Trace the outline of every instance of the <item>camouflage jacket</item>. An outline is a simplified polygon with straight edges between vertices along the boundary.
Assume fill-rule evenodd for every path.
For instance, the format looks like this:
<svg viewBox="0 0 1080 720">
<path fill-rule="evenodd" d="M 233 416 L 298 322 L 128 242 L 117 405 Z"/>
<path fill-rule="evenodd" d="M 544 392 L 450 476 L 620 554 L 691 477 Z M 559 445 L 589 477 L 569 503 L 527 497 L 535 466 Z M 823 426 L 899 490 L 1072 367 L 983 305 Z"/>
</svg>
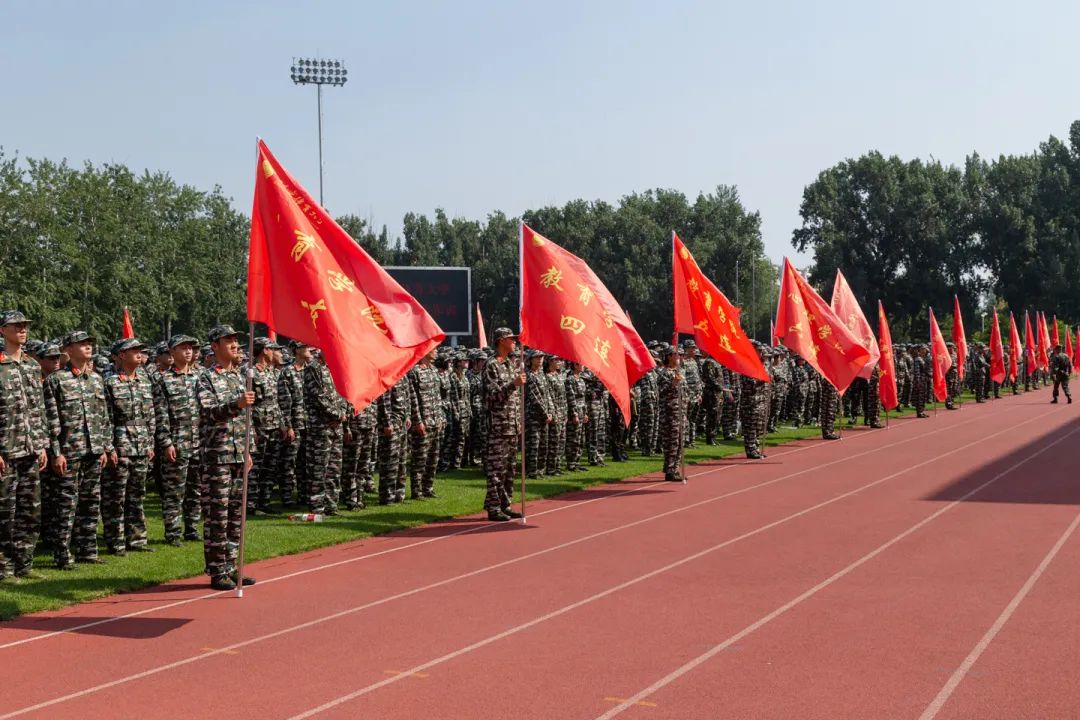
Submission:
<svg viewBox="0 0 1080 720">
<path fill-rule="evenodd" d="M 667 423 L 673 418 L 681 418 L 681 413 L 686 403 L 687 383 L 686 379 L 679 369 L 664 367 L 659 367 L 657 371 L 657 385 L 659 406 L 664 417 L 668 418 Z"/>
<path fill-rule="evenodd" d="M 545 374 L 545 379 L 548 385 L 548 390 L 554 410 L 553 418 L 560 423 L 564 423 L 567 421 L 568 411 L 567 390 L 565 376 L 560 372 L 549 372 Z"/>
<path fill-rule="evenodd" d="M 156 421 L 156 446 L 159 452 L 174 446 L 179 457 L 190 457 L 200 446 L 199 426 L 200 411 L 196 396 L 196 383 L 202 371 L 190 368 L 183 374 L 171 368 L 155 375 L 152 387 L 154 393 Z"/>
<path fill-rule="evenodd" d="M 246 434 L 246 416 L 238 402 L 245 391 L 245 381 L 240 369 L 225 370 L 218 365 L 201 372 L 196 383 L 196 395 L 200 410 L 201 426 L 201 456 L 204 463 L 211 465 L 243 463 L 246 444 L 250 438 Z"/>
<path fill-rule="evenodd" d="M 697 359 L 688 359 L 680 365 L 680 370 L 685 382 L 685 393 L 688 401 L 692 403 L 698 402 L 702 399 L 703 391 L 703 384 Z"/>
<path fill-rule="evenodd" d="M 532 423 L 545 423 L 548 417 L 554 418 L 555 412 L 550 393 L 549 386 L 542 371 L 527 371 L 526 390 L 526 421 Z"/>
<path fill-rule="evenodd" d="M 253 407 L 252 423 L 258 432 L 265 433 L 279 431 L 286 426 L 283 418 L 278 399 L 278 378 L 279 372 L 276 368 L 269 366 L 262 368 L 257 365 L 253 368 L 252 386 L 256 401 Z"/>
<path fill-rule="evenodd" d="M 414 427 L 421 422 L 431 428 L 437 427 L 442 421 L 444 417 L 442 406 L 441 383 L 438 370 L 428 365 L 416 365 L 407 374 L 408 381 L 411 389 L 410 417 Z"/>
<path fill-rule="evenodd" d="M 48 441 L 40 367 L 32 358 L 25 354 L 21 360 L 16 360 L 0 352 L 0 456 L 7 460 L 19 459 L 37 454 L 48 448 Z"/>
<path fill-rule="evenodd" d="M 384 429 L 393 426 L 396 431 L 404 431 L 406 422 L 411 418 L 411 395 L 409 391 L 409 382 L 403 378 L 377 398 L 375 402 L 376 406 L 377 428 Z"/>
<path fill-rule="evenodd" d="M 353 432 L 367 432 L 376 430 L 377 414 L 376 402 L 371 402 L 362 411 L 353 415 L 349 419 L 349 429 Z"/>
<path fill-rule="evenodd" d="M 452 371 L 449 378 L 449 405 L 451 419 L 456 422 L 467 423 L 471 420 L 472 412 L 471 386 L 469 377 Z"/>
<path fill-rule="evenodd" d="M 281 372 L 278 378 L 277 396 L 279 408 L 283 418 L 283 425 L 294 430 L 304 430 L 306 426 L 306 414 L 304 400 L 304 389 L 303 368 L 295 365 L 287 365 Z"/>
<path fill-rule="evenodd" d="M 155 442 L 155 410 L 150 377 L 147 373 L 136 371 L 130 375 L 121 372 L 111 376 L 105 380 L 106 399 L 113 430 L 113 446 L 120 457 L 146 457 L 153 450 Z"/>
<path fill-rule="evenodd" d="M 337 391 L 332 376 L 324 363 L 317 361 L 311 361 L 303 369 L 304 391 L 304 404 L 307 415 L 307 424 L 309 428 L 324 427 L 338 423 L 347 412 L 346 404 Z"/>
<path fill-rule="evenodd" d="M 75 371 L 70 365 L 49 376 L 44 386 L 45 408 L 50 440 L 49 453 L 54 457 L 62 455 L 70 459 L 80 458 L 88 454 L 98 455 L 112 452 L 114 448 L 103 379 L 97 372 L 90 370 L 85 372 Z"/>
<path fill-rule="evenodd" d="M 520 373 L 519 365 L 510 359 L 500 360 L 496 358 L 489 361 L 485 368 L 483 378 L 483 389 L 485 404 L 489 422 L 488 426 L 493 434 L 507 435 L 520 433 L 522 395 L 515 383 Z"/>
<path fill-rule="evenodd" d="M 565 381 L 567 405 L 567 417 L 569 422 L 579 423 L 584 421 L 586 416 L 586 386 L 583 374 L 576 375 L 570 372 Z"/>
<path fill-rule="evenodd" d="M 655 407 L 658 401 L 657 374 L 657 369 L 650 369 L 634 384 L 639 390 L 639 397 L 641 405 L 646 405 L 650 407 Z"/>
<path fill-rule="evenodd" d="M 1072 369 L 1072 364 L 1069 358 L 1064 352 L 1060 352 L 1051 356 L 1050 363 L 1050 369 L 1056 379 L 1061 380 L 1067 379 L 1071 373 Z"/>
</svg>

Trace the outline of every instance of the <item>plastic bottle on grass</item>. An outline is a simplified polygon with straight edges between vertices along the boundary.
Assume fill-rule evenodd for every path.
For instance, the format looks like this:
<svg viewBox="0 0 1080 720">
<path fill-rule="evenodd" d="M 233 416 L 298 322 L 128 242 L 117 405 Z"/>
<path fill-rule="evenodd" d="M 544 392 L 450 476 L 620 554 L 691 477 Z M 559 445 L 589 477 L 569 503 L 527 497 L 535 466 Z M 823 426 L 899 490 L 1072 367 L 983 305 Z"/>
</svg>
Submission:
<svg viewBox="0 0 1080 720">
<path fill-rule="evenodd" d="M 319 513 L 297 513 L 289 516 L 289 520 L 293 522 L 323 522 L 324 516 Z"/>
</svg>

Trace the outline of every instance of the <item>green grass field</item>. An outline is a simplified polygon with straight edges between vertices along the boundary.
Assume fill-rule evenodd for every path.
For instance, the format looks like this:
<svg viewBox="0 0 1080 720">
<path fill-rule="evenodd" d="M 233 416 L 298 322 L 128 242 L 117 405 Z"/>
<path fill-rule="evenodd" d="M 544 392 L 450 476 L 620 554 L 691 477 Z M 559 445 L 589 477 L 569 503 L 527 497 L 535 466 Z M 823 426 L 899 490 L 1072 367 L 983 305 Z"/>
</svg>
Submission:
<svg viewBox="0 0 1080 720">
<path fill-rule="evenodd" d="M 139 589 L 173 580 L 200 575 L 203 570 L 202 543 L 189 541 L 179 548 L 164 545 L 159 499 L 152 491 L 146 498 L 148 529 L 154 553 L 134 553 L 120 558 L 101 553 L 107 561 L 104 565 L 78 565 L 74 573 L 54 570 L 51 557 L 38 553 L 34 569 L 45 577 L 34 580 L 0 580 L 0 619 L 56 608 L 117 593 Z M 379 507 L 369 494 L 367 509 L 343 513 L 319 523 L 289 522 L 286 515 L 252 517 L 247 524 L 247 562 L 302 552 L 444 519 L 481 512 L 486 482 L 478 468 L 440 474 L 436 481 L 437 498 Z M 598 483 L 609 483 L 661 470 L 661 457 L 642 458 L 630 450 L 631 460 L 622 464 L 609 461 L 607 467 L 594 467 L 585 472 L 527 481 L 527 499 L 536 499 L 573 491 Z M 710 447 L 699 441 L 699 447 L 686 451 L 687 464 L 742 454 L 742 441 L 723 442 Z M 817 426 L 795 429 L 785 426 L 767 437 L 765 445 L 776 446 L 795 439 L 820 436 Z M 892 417 L 913 414 L 909 411 Z"/>
</svg>

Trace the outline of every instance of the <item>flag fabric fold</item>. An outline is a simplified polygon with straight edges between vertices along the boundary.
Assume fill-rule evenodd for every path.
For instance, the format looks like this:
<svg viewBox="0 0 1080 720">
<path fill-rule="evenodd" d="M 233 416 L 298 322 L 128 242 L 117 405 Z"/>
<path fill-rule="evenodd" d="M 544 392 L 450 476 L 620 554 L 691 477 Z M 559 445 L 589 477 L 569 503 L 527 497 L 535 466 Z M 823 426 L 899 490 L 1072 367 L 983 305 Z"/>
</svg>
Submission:
<svg viewBox="0 0 1080 720">
<path fill-rule="evenodd" d="M 523 345 L 556 355 L 588 367 L 609 390 L 622 412 L 624 423 L 628 425 L 630 420 L 630 387 L 655 365 L 651 355 L 627 316 L 606 287 L 584 261 L 521 223 L 520 234 L 521 276 L 520 341 Z"/>
<path fill-rule="evenodd" d="M 726 367 L 741 374 L 768 382 L 772 382 L 756 349 L 741 327 L 739 320 L 742 309 L 733 306 L 728 299 L 703 273 L 692 255 L 677 234 L 673 233 L 673 284 L 676 333 L 693 334 L 698 347 Z"/>
<path fill-rule="evenodd" d="M 785 257 L 774 332 L 784 345 L 800 355 L 842 394 L 870 359 L 870 352 L 833 311 Z"/>
<path fill-rule="evenodd" d="M 1010 338 L 1010 345 L 1008 373 L 1010 382 L 1015 382 L 1018 376 L 1019 362 L 1019 358 L 1021 350 L 1021 342 L 1014 314 L 1010 312 L 1009 326 Z"/>
<path fill-rule="evenodd" d="M 878 306 L 878 343 L 880 350 L 878 395 L 881 403 L 885 410 L 895 409 L 898 405 L 898 390 L 895 369 L 895 363 L 891 333 L 883 307 L 879 299 Z"/>
<path fill-rule="evenodd" d="M 1049 370 L 1050 340 L 1044 313 L 1038 312 L 1038 318 L 1036 356 L 1037 366 L 1044 371 Z"/>
<path fill-rule="evenodd" d="M 831 300 L 831 308 L 851 332 L 870 353 L 870 357 L 857 376 L 865 379 L 869 379 L 878 363 L 880 356 L 880 350 L 870 325 L 842 272 L 838 268 L 835 280 Z"/>
<path fill-rule="evenodd" d="M 1029 312 L 1025 310 L 1025 334 L 1024 343 L 1025 375 L 1031 375 L 1036 368 L 1036 353 L 1034 335 Z"/>
<path fill-rule="evenodd" d="M 1058 322 L 1055 314 L 1052 318 L 1052 330 L 1050 338 L 1051 338 L 1051 347 L 1056 346 L 1061 344 L 1058 325 Z"/>
<path fill-rule="evenodd" d="M 1074 356 L 1071 327 L 1066 327 L 1064 332 L 1065 338 L 1065 346 L 1064 350 L 1066 355 L 1072 364 Z"/>
<path fill-rule="evenodd" d="M 998 316 L 996 311 L 994 311 L 991 329 L 990 339 L 991 359 L 989 372 L 991 380 L 999 385 L 1003 383 L 1006 375 L 1004 353 Z"/>
<path fill-rule="evenodd" d="M 952 339 L 957 349 L 958 378 L 962 382 L 965 377 L 966 360 L 968 355 L 968 349 L 964 327 L 959 303 L 958 296 L 954 295 L 954 319 L 952 331 Z"/>
<path fill-rule="evenodd" d="M 1076 344 L 1074 349 L 1073 362 L 1073 369 L 1080 372 L 1080 326 L 1078 326 L 1076 332 Z"/>
<path fill-rule="evenodd" d="M 945 402 L 948 396 L 947 389 L 946 374 L 952 366 L 952 361 L 949 351 L 931 308 L 929 312 L 930 326 L 930 333 L 931 355 L 933 371 L 933 391 L 937 402 Z"/>
<path fill-rule="evenodd" d="M 479 303 L 478 301 L 476 304 L 476 313 L 477 327 L 478 347 L 481 348 L 486 348 L 488 345 L 486 339 L 486 334 L 484 322 Z"/>
<path fill-rule="evenodd" d="M 259 140 L 249 251 L 248 282 L 248 320 L 266 324 L 269 329 L 320 349 L 340 394 L 351 402 L 358 412 L 395 383 L 422 357 L 444 340 L 446 336 L 426 310 L 359 246 L 279 163 L 264 142 Z"/>
<path fill-rule="evenodd" d="M 135 337 L 133 327 L 128 308 L 124 306 L 122 322 L 122 339 L 130 339 Z"/>
</svg>

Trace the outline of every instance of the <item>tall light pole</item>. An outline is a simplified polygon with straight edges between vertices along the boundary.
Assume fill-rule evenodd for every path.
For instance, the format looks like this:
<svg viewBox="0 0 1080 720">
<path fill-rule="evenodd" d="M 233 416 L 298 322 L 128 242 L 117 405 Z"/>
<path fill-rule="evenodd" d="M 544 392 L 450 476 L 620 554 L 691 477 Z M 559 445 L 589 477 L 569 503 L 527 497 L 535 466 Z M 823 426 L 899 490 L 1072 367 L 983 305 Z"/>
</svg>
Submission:
<svg viewBox="0 0 1080 720">
<path fill-rule="evenodd" d="M 321 93 L 322 85 L 343 86 L 347 80 L 347 71 L 342 60 L 337 60 L 294 58 L 291 68 L 291 78 L 294 84 L 301 85 L 315 84 L 317 91 L 319 191 L 319 204 L 324 207 L 323 192 L 322 122 Z"/>
</svg>

